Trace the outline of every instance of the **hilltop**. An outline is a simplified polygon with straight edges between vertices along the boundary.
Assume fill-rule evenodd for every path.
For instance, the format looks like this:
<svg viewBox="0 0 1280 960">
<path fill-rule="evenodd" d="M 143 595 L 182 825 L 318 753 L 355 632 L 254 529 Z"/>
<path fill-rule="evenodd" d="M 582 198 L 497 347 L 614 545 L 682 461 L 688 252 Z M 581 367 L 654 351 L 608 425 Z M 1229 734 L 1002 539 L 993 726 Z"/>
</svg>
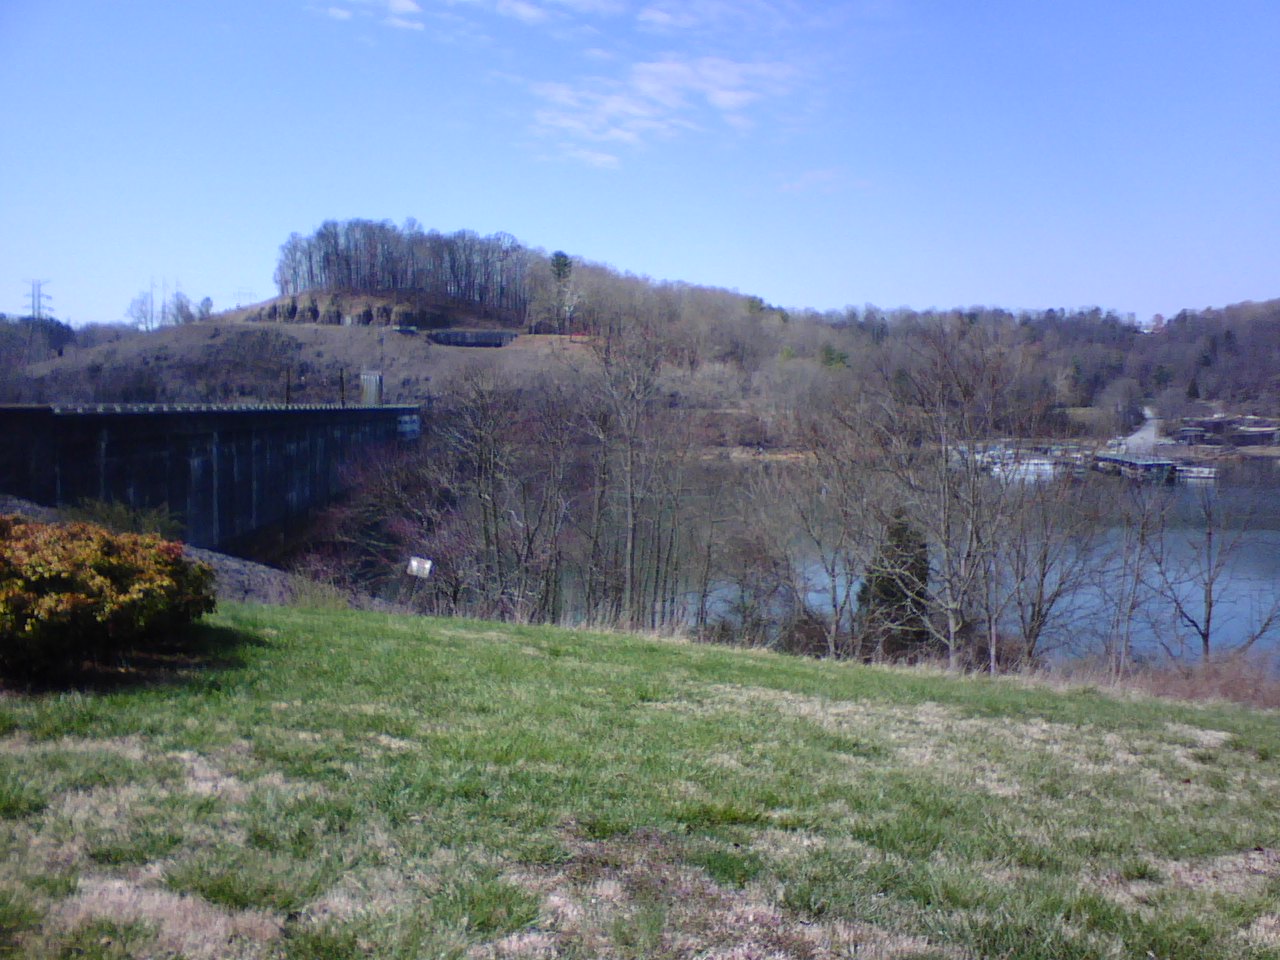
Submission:
<svg viewBox="0 0 1280 960">
<path fill-rule="evenodd" d="M 7 693 L 0 701 L 0 943 L 8 956 L 327 958 L 385 957 L 880 958 L 1265 958 L 1280 952 L 1280 723 L 1274 713 L 1106 696 L 1088 688 L 1054 692 L 1025 683 L 827 662 L 624 635 L 319 610 L 228 606 L 167 655 L 103 674 L 101 687 L 68 695 Z"/>
</svg>

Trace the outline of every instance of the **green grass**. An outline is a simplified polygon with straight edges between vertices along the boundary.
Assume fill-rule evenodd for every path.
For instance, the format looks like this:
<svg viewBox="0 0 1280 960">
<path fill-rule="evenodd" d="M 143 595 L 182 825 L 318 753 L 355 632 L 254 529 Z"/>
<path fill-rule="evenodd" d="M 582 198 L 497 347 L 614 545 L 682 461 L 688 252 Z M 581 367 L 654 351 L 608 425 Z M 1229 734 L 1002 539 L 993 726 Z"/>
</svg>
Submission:
<svg viewBox="0 0 1280 960">
<path fill-rule="evenodd" d="M 0 708 L 0 956 L 370 957 L 684 957 L 733 953 L 776 956 L 1280 958 L 1280 719 L 1273 713 L 1039 688 L 1021 682 L 816 662 L 764 653 L 619 636 L 337 611 L 228 606 L 195 638 L 210 657 L 111 690 L 4 696 Z"/>
<path fill-rule="evenodd" d="M 9 820 L 22 819 L 42 812 L 47 805 L 44 792 L 34 785 L 20 771 L 0 769 L 0 819 Z"/>
</svg>

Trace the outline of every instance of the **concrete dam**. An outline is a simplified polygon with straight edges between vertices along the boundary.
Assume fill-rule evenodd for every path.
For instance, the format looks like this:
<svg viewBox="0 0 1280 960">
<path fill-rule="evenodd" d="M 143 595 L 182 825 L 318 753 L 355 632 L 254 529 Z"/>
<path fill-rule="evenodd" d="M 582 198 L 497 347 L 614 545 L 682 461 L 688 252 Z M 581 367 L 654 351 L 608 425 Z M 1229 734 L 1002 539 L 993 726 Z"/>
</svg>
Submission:
<svg viewBox="0 0 1280 960">
<path fill-rule="evenodd" d="M 120 502 L 139 508 L 166 507 L 184 522 L 184 541 L 199 546 L 219 549 L 330 501 L 344 489 L 342 467 L 361 455 L 372 455 L 378 447 L 412 441 L 420 432 L 420 409 L 415 406 L 318 406 L 122 405 L 0 405 L 0 491 L 48 506 L 70 505 L 84 499 Z"/>
</svg>

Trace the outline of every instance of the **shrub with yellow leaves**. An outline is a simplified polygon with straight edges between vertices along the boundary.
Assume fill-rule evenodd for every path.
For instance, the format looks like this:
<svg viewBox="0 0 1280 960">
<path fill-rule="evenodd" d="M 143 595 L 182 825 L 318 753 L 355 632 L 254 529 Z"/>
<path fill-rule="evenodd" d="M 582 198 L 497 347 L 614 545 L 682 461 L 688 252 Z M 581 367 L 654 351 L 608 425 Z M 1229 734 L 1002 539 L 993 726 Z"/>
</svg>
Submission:
<svg viewBox="0 0 1280 960">
<path fill-rule="evenodd" d="M 117 534 L 88 523 L 37 523 L 14 516 L 0 516 L 0 671 L 6 675 L 41 676 L 77 668 L 85 659 L 99 662 L 180 628 L 214 609 L 213 572 L 208 566 L 184 559 L 182 545 L 153 535 Z"/>
</svg>

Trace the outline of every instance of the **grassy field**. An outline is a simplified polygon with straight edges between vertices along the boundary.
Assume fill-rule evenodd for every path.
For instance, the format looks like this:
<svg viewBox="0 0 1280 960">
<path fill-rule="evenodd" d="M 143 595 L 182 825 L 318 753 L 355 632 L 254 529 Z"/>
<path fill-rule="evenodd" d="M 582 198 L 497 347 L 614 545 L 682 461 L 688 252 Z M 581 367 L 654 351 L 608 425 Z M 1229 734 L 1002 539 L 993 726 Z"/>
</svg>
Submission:
<svg viewBox="0 0 1280 960">
<path fill-rule="evenodd" d="M 31 957 L 906 958 L 1280 958 L 1280 717 L 1273 713 L 1040 689 L 1023 683 L 854 666 L 638 638 L 340 612 L 228 606 L 182 650 L 104 678 L 91 692 L 4 695 L 0 704 L 0 956 Z"/>
</svg>

